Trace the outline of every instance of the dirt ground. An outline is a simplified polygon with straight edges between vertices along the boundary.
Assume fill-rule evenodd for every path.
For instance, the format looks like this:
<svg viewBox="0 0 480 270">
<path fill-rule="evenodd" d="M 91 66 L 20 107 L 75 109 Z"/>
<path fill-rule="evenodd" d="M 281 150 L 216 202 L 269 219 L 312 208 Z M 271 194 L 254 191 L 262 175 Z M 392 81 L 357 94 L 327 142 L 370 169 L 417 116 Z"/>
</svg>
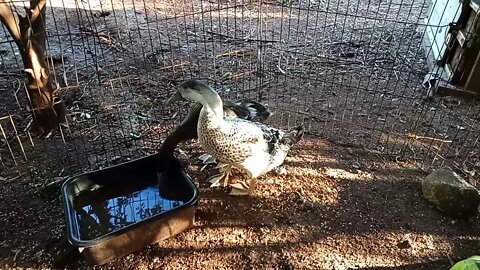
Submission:
<svg viewBox="0 0 480 270">
<path fill-rule="evenodd" d="M 428 102 L 422 100 L 421 82 L 427 70 L 421 42 L 423 31 L 419 24 L 428 8 L 424 1 L 328 1 L 272 1 L 241 3 L 229 1 L 144 1 L 140 4 L 103 1 L 57 1 L 48 11 L 49 51 L 73 121 L 69 128 L 46 139 L 30 139 L 23 130 L 29 121 L 21 85 L 18 56 L 8 42 L 0 44 L 0 117 L 11 114 L 20 134 L 16 135 L 8 119 L 0 121 L 6 133 L 0 140 L 0 269 L 51 269 L 58 263 L 68 269 L 352 269 L 447 269 L 453 262 L 475 254 L 480 250 L 480 217 L 467 221 L 457 221 L 445 216 L 426 203 L 421 194 L 421 180 L 426 175 L 419 167 L 430 169 L 443 163 L 456 165 L 474 182 L 480 172 L 479 127 L 480 104 L 476 101 L 447 97 Z M 79 172 L 101 168 L 155 152 L 165 135 L 184 115 L 186 107 L 165 107 L 163 103 L 178 82 L 189 77 L 205 78 L 227 98 L 250 98 L 269 104 L 276 114 L 270 123 L 280 128 L 304 122 L 310 134 L 292 149 L 284 165 L 284 174 L 271 172 L 261 179 L 252 197 L 230 197 L 222 188 L 210 188 L 206 180 L 213 170 L 201 171 L 196 158 L 202 153 L 196 143 L 187 143 L 177 155 L 189 164 L 188 169 L 200 191 L 195 226 L 184 233 L 100 267 L 89 267 L 80 256 L 58 257 L 58 248 L 65 239 L 63 206 L 57 192 L 45 199 L 36 192 L 47 183 Z"/>
<path fill-rule="evenodd" d="M 474 254 L 480 247 L 480 225 L 478 217 L 468 222 L 454 220 L 444 216 L 426 203 L 421 194 L 421 180 L 424 175 L 410 164 L 386 159 L 358 148 L 351 148 L 333 144 L 320 139 L 306 138 L 292 150 L 284 165 L 287 174 L 270 173 L 261 179 L 252 197 L 230 197 L 220 188 L 209 188 L 206 178 L 213 173 L 210 169 L 199 172 L 200 166 L 194 158 L 198 156 L 197 145 L 187 145 L 183 150 L 191 157 L 188 169 L 200 189 L 200 200 L 196 213 L 195 226 L 182 234 L 144 249 L 100 267 L 88 267 L 83 259 L 76 257 L 68 259 L 67 269 L 295 269 L 448 269 L 451 260 L 455 261 Z M 43 200 L 33 195 L 17 181 L 1 185 L 0 202 L 1 228 L 0 262 L 4 269 L 43 269 L 50 268 L 55 257 L 54 244 L 63 231 L 63 213 L 60 199 Z"/>
</svg>

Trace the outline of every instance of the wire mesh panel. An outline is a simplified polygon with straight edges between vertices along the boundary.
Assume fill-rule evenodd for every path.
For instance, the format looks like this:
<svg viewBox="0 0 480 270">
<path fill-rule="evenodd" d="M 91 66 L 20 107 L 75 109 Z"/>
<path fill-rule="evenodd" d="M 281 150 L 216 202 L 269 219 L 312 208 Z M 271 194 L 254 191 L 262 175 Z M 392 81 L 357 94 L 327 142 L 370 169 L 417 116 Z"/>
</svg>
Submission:
<svg viewBox="0 0 480 270">
<path fill-rule="evenodd" d="M 209 83 L 225 98 L 250 98 L 268 104 L 275 113 L 271 124 L 282 128 L 304 122 L 311 135 L 361 146 L 378 153 L 407 158 L 427 169 L 449 163 L 469 171 L 478 167 L 479 107 L 471 102 L 445 98 L 426 102 L 423 84 L 424 75 L 429 71 L 426 57 L 432 48 L 424 45 L 428 29 L 437 29 L 433 36 L 448 30 L 448 25 L 430 24 L 429 11 L 444 2 L 419 0 L 359 1 L 167 1 L 133 1 L 107 0 L 92 1 L 52 0 L 47 2 L 47 61 L 68 105 L 71 121 L 47 138 L 33 138 L 27 130 L 31 118 L 27 110 L 21 59 L 15 44 L 5 29 L 1 32 L 0 65 L 0 119 L 2 138 L 0 155 L 2 168 L 41 178 L 64 175 L 106 166 L 155 152 L 167 132 L 184 117 L 187 108 L 167 107 L 163 103 L 173 91 L 176 84 L 187 78 L 199 78 Z M 13 1 L 12 4 L 19 13 L 28 3 Z"/>
</svg>

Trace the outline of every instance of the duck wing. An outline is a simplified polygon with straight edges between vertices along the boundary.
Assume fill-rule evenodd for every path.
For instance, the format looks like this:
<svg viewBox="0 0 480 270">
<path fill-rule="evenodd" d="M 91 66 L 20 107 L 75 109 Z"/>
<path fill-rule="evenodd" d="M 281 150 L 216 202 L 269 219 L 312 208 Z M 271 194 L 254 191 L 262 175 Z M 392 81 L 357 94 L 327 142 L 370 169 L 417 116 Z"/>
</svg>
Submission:
<svg viewBox="0 0 480 270">
<path fill-rule="evenodd" d="M 285 131 L 269 127 L 263 127 L 266 132 L 266 137 L 268 148 L 269 160 L 269 164 L 266 168 L 262 173 L 262 174 L 266 173 L 279 166 L 283 163 L 291 147 L 297 143 L 303 136 L 304 132 L 304 128 L 303 125 L 300 125 L 291 130 Z"/>
<path fill-rule="evenodd" d="M 273 152 L 280 142 L 284 136 L 285 132 L 281 130 L 267 125 L 262 123 L 254 122 L 243 119 L 235 118 L 233 119 L 225 119 L 226 126 L 223 131 L 227 139 L 236 144 L 240 144 L 249 145 L 253 144 L 257 149 L 262 149 L 269 154 Z"/>
<path fill-rule="evenodd" d="M 228 143 L 234 148 L 241 149 L 243 161 L 238 161 L 242 166 L 256 176 L 260 176 L 278 166 L 282 164 L 291 147 L 303 137 L 304 131 L 303 125 L 287 131 L 272 127 L 268 125 L 237 118 L 238 119 L 225 119 L 226 127 L 225 132 Z"/>
<path fill-rule="evenodd" d="M 280 141 L 283 137 L 285 133 L 285 132 L 279 129 L 271 127 L 267 125 L 258 123 L 254 124 L 259 127 L 262 131 L 263 132 L 263 136 L 267 144 L 268 153 L 271 154 L 275 149 Z"/>
<path fill-rule="evenodd" d="M 230 119 L 225 119 L 225 126 L 222 127 L 222 132 L 226 138 L 230 139 L 234 143 L 238 144 L 242 144 L 257 143 L 266 138 L 264 133 L 263 124 L 243 119 L 237 118 Z"/>
</svg>

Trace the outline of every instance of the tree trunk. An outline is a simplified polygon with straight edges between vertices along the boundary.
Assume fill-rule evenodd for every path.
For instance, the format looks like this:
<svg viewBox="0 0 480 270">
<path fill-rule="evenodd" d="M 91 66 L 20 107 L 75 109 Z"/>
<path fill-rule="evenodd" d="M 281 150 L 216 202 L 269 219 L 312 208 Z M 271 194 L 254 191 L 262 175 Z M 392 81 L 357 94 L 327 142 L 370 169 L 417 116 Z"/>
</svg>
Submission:
<svg viewBox="0 0 480 270">
<path fill-rule="evenodd" d="M 30 1 L 30 8 L 25 8 L 26 14 L 24 17 L 17 13 L 18 18 L 17 21 L 10 6 L 4 1 L 0 0 L 0 19 L 6 27 L 18 46 L 24 65 L 24 69 L 27 81 L 27 94 L 31 112 L 38 134 L 46 134 L 57 127 L 61 123 L 65 123 L 67 112 L 66 107 L 60 95 L 60 87 L 50 75 L 47 63 L 45 59 L 46 41 L 46 25 L 45 10 L 46 0 L 34 0 Z"/>
</svg>

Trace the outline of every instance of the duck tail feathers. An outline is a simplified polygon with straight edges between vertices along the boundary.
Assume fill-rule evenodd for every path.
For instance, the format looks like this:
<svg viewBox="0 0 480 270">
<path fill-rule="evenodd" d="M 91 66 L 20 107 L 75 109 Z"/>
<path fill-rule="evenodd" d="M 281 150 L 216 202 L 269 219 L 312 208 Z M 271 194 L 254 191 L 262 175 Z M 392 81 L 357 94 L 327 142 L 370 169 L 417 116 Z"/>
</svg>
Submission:
<svg viewBox="0 0 480 270">
<path fill-rule="evenodd" d="M 305 129 L 303 125 L 300 125 L 296 127 L 285 133 L 285 134 L 282 139 L 284 143 L 290 146 L 292 146 L 297 143 L 303 138 L 305 131 Z"/>
</svg>

